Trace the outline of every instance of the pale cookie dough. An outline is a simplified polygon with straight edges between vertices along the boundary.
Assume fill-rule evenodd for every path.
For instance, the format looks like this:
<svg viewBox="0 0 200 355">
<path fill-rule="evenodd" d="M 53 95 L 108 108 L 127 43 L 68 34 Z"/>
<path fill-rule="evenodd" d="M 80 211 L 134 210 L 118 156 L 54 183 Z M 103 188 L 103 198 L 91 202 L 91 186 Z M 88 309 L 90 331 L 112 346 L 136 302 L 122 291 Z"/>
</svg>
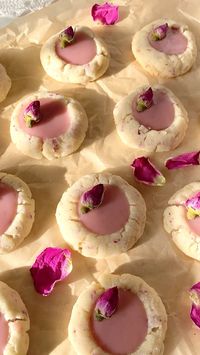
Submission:
<svg viewBox="0 0 200 355">
<path fill-rule="evenodd" d="M 8 341 L 2 355 L 26 355 L 28 350 L 29 344 L 29 339 L 28 332 L 30 328 L 30 322 L 28 313 L 26 308 L 20 296 L 16 291 L 11 288 L 6 284 L 0 281 L 0 312 L 8 323 L 9 331 Z"/>
<path fill-rule="evenodd" d="M 84 109 L 79 102 L 71 98 L 68 98 L 58 94 L 45 92 L 39 92 L 26 96 L 20 100 L 14 110 L 11 118 L 10 131 L 12 141 L 21 152 L 35 159 L 40 159 L 44 157 L 50 160 L 66 156 L 74 152 L 79 148 L 85 137 L 88 126 L 88 119 Z M 43 139 L 37 136 L 31 135 L 24 131 L 19 124 L 19 116 L 24 106 L 28 106 L 30 102 L 42 99 L 49 99 L 62 101 L 66 105 L 70 120 L 70 124 L 65 134 L 56 137 Z"/>
<path fill-rule="evenodd" d="M 188 125 L 188 114 L 179 100 L 170 90 L 163 86 L 159 85 L 154 85 L 152 88 L 153 92 L 160 91 L 167 94 L 168 97 L 172 103 L 174 108 L 174 119 L 171 125 L 165 129 L 157 130 L 146 127 L 138 122 L 133 115 L 132 106 L 132 101 L 137 95 L 146 90 L 150 86 L 142 86 L 118 102 L 115 107 L 113 113 L 117 131 L 123 143 L 135 149 L 142 149 L 151 152 L 157 152 L 173 150 L 181 143 L 185 135 Z M 160 116 L 160 120 L 162 120 L 162 113 Z"/>
<path fill-rule="evenodd" d="M 2 64 L 0 64 L 0 102 L 2 102 L 6 97 L 11 87 L 11 80 Z"/>
<path fill-rule="evenodd" d="M 143 303 L 148 319 L 148 332 L 144 342 L 140 346 L 137 351 L 129 355 L 162 355 L 164 350 L 164 344 L 163 344 L 167 327 L 167 317 L 164 305 L 157 293 L 140 278 L 129 274 L 118 275 L 110 274 L 102 276 L 98 283 L 94 282 L 84 291 L 80 295 L 73 308 L 68 330 L 70 340 L 75 350 L 78 355 L 109 355 L 109 353 L 105 352 L 98 346 L 93 337 L 90 328 L 90 322 L 91 312 L 99 296 L 107 289 L 116 286 L 123 289 L 129 290 L 136 294 Z"/>
<path fill-rule="evenodd" d="M 167 232 L 171 235 L 173 241 L 180 250 L 187 255 L 199 261 L 200 261 L 200 236 L 194 233 L 187 222 L 186 211 L 184 204 L 188 198 L 190 198 L 198 192 L 200 192 L 200 182 L 194 182 L 187 185 L 178 191 L 172 196 L 168 202 L 168 206 L 164 212 L 164 227 Z"/>
<path fill-rule="evenodd" d="M 197 49 L 194 36 L 190 31 L 187 25 L 181 24 L 176 21 L 169 19 L 160 19 L 149 24 L 144 27 L 134 35 L 132 43 L 132 50 L 135 58 L 144 69 L 152 75 L 157 76 L 168 78 L 176 77 L 185 73 L 190 70 L 194 63 L 196 59 L 197 53 Z M 178 25 L 182 34 L 187 38 L 188 42 L 186 50 L 183 53 L 170 55 L 159 51 L 153 48 L 149 42 L 148 37 L 149 33 L 155 28 L 167 22 L 169 26 Z"/>
<path fill-rule="evenodd" d="M 57 222 L 64 239 L 74 249 L 80 252 L 83 256 L 98 258 L 103 258 L 128 251 L 137 241 L 143 233 L 146 220 L 146 206 L 143 198 L 139 192 L 125 181 L 121 177 L 109 174 L 98 173 L 89 175 L 83 176 L 66 191 L 64 193 L 57 207 L 56 214 Z M 81 222 L 78 212 L 78 205 L 81 195 L 86 191 L 90 189 L 94 186 L 100 183 L 114 185 L 122 189 L 128 201 L 130 212 L 128 220 L 121 230 L 108 235 L 99 235 L 88 230 Z"/>
<path fill-rule="evenodd" d="M 35 203 L 33 199 L 32 200 L 32 195 L 30 190 L 28 186 L 19 178 L 13 175 L 8 174 L 4 173 L 0 173 L 0 182 L 10 186 L 17 191 L 18 195 L 16 216 L 14 218 L 8 228 L 0 237 L 0 253 L 4 253 L 9 252 L 13 250 L 27 237 L 31 230 L 34 221 L 35 213 Z"/>
<path fill-rule="evenodd" d="M 42 65 L 47 74 L 54 79 L 61 82 L 68 83 L 76 83 L 85 84 L 90 81 L 94 81 L 103 75 L 106 71 L 109 65 L 110 56 L 107 49 L 105 44 L 99 37 L 95 35 L 93 31 L 89 27 L 75 26 L 75 32 L 82 32 L 86 34 L 90 37 L 94 39 L 96 46 L 96 55 L 89 63 L 81 65 L 76 65 L 69 63 L 67 63 L 59 57 L 56 53 L 55 49 L 55 45 L 59 35 L 59 33 L 49 38 L 43 46 L 41 50 L 40 57 Z"/>
</svg>

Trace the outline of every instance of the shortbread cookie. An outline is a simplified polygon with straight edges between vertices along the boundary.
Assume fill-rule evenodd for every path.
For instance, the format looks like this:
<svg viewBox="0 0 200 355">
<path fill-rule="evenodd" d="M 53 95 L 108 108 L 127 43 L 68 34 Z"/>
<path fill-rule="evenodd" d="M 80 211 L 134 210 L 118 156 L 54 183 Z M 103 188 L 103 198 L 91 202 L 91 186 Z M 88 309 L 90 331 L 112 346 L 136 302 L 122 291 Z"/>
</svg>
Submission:
<svg viewBox="0 0 200 355">
<path fill-rule="evenodd" d="M 94 81 L 103 75 L 106 71 L 109 65 L 109 53 L 103 41 L 92 32 L 91 28 L 76 26 L 73 30 L 71 26 L 60 33 L 57 34 L 48 39 L 46 43 L 42 47 L 40 56 L 42 65 L 49 76 L 58 81 L 84 84 L 90 81 Z M 70 43 L 62 42 L 64 36 L 71 28 L 72 34 Z M 67 43 L 66 47 L 62 48 L 62 43 L 64 45 Z"/>
<path fill-rule="evenodd" d="M 164 305 L 157 293 L 140 278 L 129 274 L 117 275 L 110 274 L 102 276 L 98 283 L 94 282 L 84 291 L 80 295 L 73 308 L 68 330 L 70 340 L 77 354 L 78 355 L 110 355 L 126 354 L 143 355 L 162 355 L 164 350 L 164 340 L 167 327 L 167 317 Z M 98 304 L 98 298 L 103 296 L 103 293 L 112 288 L 117 288 L 119 296 L 115 312 L 108 319 L 97 320 L 95 311 Z M 101 301 L 102 308 L 107 306 L 106 299 Z M 110 302 L 109 307 L 111 309 L 114 302 Z"/>
<path fill-rule="evenodd" d="M 30 329 L 30 322 L 27 310 L 20 296 L 16 291 L 11 288 L 6 284 L 0 281 L 0 338 L 0 353 L 4 355 L 26 355 L 28 350 L 29 342 L 28 330 Z"/>
<path fill-rule="evenodd" d="M 6 71 L 4 67 L 0 63 L 0 102 L 2 102 L 6 97 L 11 87 L 11 80 L 9 76 L 8 76 Z"/>
<path fill-rule="evenodd" d="M 146 86 L 140 87 L 117 103 L 113 113 L 117 131 L 123 142 L 134 149 L 142 149 L 149 152 L 160 151 L 168 151 L 177 147 L 182 141 L 185 135 L 188 125 L 188 116 L 186 111 L 179 100 L 170 90 L 163 86 L 159 85 L 155 85 L 150 88 Z M 150 107 L 138 107 L 141 103 L 141 98 L 144 92 L 148 94 L 149 90 L 152 90 L 152 95 L 153 95 L 147 103 L 151 103 Z"/>
<path fill-rule="evenodd" d="M 8 174 L 4 173 L 0 173 L 0 239 L 0 253 L 4 253 L 9 252 L 13 250 L 27 237 L 31 230 L 34 221 L 35 209 L 35 205 L 31 192 L 29 188 L 22 180 L 15 176 Z"/>
<path fill-rule="evenodd" d="M 164 227 L 167 232 L 170 233 L 173 241 L 180 250 L 187 255 L 199 261 L 200 261 L 200 251 L 199 247 L 200 239 L 200 217 L 197 215 L 192 218 L 188 217 L 187 212 L 188 211 L 186 202 L 200 192 L 200 182 L 194 182 L 187 185 L 178 191 L 172 196 L 168 202 L 168 206 L 164 212 Z"/>
<path fill-rule="evenodd" d="M 196 59 L 197 53 L 197 49 L 194 37 L 187 25 L 181 24 L 176 21 L 169 19 L 160 19 L 147 25 L 135 34 L 132 43 L 132 50 L 136 59 L 144 69 L 152 75 L 169 78 L 176 77 L 185 73 L 190 70 Z"/>
<path fill-rule="evenodd" d="M 64 193 L 58 205 L 56 213 L 57 222 L 64 238 L 71 247 L 87 257 L 101 258 L 125 252 L 132 247 L 143 234 L 146 218 L 146 208 L 144 200 L 139 192 L 120 177 L 109 174 L 104 174 L 100 173 L 83 176 L 66 191 Z M 82 212 L 82 205 L 81 200 L 85 193 L 99 185 L 104 188 L 104 194 L 100 205 L 86 213 Z"/>
<path fill-rule="evenodd" d="M 88 121 L 86 113 L 80 103 L 71 98 L 67 98 L 62 95 L 44 92 L 39 92 L 25 97 L 21 100 L 19 102 L 14 110 L 12 115 L 10 128 L 11 136 L 13 142 L 21 152 L 36 159 L 40 159 L 44 157 L 50 160 L 53 159 L 63 157 L 72 153 L 79 148 L 85 137 L 88 126 Z"/>
</svg>

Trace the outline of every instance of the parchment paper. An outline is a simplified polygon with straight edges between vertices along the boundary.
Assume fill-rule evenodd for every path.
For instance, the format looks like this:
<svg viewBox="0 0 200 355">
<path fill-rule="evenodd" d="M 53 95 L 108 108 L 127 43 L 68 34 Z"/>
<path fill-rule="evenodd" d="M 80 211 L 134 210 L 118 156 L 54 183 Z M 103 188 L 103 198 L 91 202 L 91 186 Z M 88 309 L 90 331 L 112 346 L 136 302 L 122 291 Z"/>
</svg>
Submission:
<svg viewBox="0 0 200 355">
<path fill-rule="evenodd" d="M 199 179 L 200 167 L 195 167 L 169 172 L 165 169 L 163 163 L 172 153 L 157 153 L 152 156 L 153 161 L 160 167 L 167 180 L 165 187 L 148 187 L 138 184 L 134 180 L 129 166 L 134 157 L 141 155 L 142 151 L 134 151 L 123 144 L 118 137 L 114 125 L 112 110 L 117 101 L 136 87 L 143 84 L 163 83 L 177 95 L 189 113 L 190 123 L 186 137 L 181 145 L 173 154 L 199 149 L 200 123 L 200 56 L 190 72 L 176 79 L 162 81 L 146 74 L 134 60 L 131 51 L 131 40 L 134 32 L 148 23 L 165 15 L 188 24 L 195 35 L 200 48 L 200 6 L 198 0 L 170 0 L 166 1 L 152 0 L 116 1 L 121 5 L 119 23 L 112 27 L 100 26 L 93 22 L 90 15 L 90 7 L 93 1 L 79 0 L 75 1 L 61 0 L 48 8 L 17 20 L 7 28 L 0 32 L 0 61 L 6 68 L 12 80 L 12 88 L 6 100 L 1 104 L 0 131 L 0 170 L 15 174 L 29 184 L 36 203 L 36 218 L 31 234 L 17 250 L 5 256 L 0 256 L 0 279 L 6 282 L 20 293 L 28 309 L 31 322 L 29 355 L 73 355 L 74 352 L 67 338 L 67 327 L 73 305 L 81 291 L 102 272 L 131 273 L 141 277 L 157 290 L 164 302 L 168 313 L 168 329 L 165 345 L 165 355 L 199 355 L 200 331 L 194 326 L 189 317 L 190 303 L 187 291 L 193 283 L 200 280 L 199 263 L 185 256 L 174 247 L 162 227 L 162 214 L 169 198 L 176 190 L 181 188 L 186 184 Z M 73 251 L 73 262 L 74 268 L 69 278 L 57 285 L 51 295 L 45 298 L 35 292 L 29 272 L 29 268 L 39 253 L 47 246 L 66 246 L 60 234 L 55 218 L 55 209 L 64 190 L 83 174 L 102 171 L 108 171 L 119 175 L 138 188 L 144 197 L 148 208 L 146 229 L 144 234 L 134 249 L 117 257 L 99 261 L 81 256 Z M 37 161 L 21 154 L 10 141 L 9 128 L 10 115 L 16 101 L 26 94 L 42 89 L 49 90 L 69 95 L 79 100 L 84 107 L 89 117 L 89 128 L 87 136 L 79 151 L 69 157 L 49 162 L 45 160 Z M 69 24 L 81 24 L 90 26 L 104 39 L 108 46 L 112 57 L 109 69 L 103 78 L 86 86 L 61 84 L 47 77 L 40 64 L 39 55 L 41 45 L 48 37 Z"/>
</svg>

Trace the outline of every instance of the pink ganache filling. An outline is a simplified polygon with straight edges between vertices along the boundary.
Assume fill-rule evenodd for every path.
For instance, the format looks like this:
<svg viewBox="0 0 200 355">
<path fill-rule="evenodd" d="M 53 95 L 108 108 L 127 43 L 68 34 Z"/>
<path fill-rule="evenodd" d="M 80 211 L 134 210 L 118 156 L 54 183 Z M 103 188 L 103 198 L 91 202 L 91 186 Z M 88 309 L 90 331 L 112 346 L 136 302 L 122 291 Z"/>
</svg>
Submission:
<svg viewBox="0 0 200 355">
<path fill-rule="evenodd" d="M 153 102 L 152 106 L 147 109 L 143 111 L 139 112 L 136 109 L 136 105 L 137 97 L 134 98 L 132 104 L 132 112 L 134 117 L 139 123 L 147 128 L 153 129 L 158 131 L 163 130 L 167 128 L 173 123 L 174 117 L 174 107 L 172 103 L 167 94 L 161 91 L 161 90 L 157 90 L 153 92 Z"/>
<path fill-rule="evenodd" d="M 185 217 L 188 225 L 192 232 L 200 236 L 200 216 L 196 216 L 196 217 L 192 219 L 188 219 L 187 216 L 187 210 L 185 207 Z"/>
<path fill-rule="evenodd" d="M 66 133 L 70 125 L 70 119 L 67 108 L 65 104 L 62 100 L 53 99 L 49 98 L 43 98 L 39 100 L 41 106 L 40 107 L 41 117 L 40 121 L 34 124 L 31 128 L 27 127 L 24 118 L 24 112 L 28 104 L 23 106 L 19 116 L 19 122 L 20 128 L 28 134 L 32 136 L 38 137 L 42 139 L 53 138 L 59 137 L 61 135 Z"/>
<path fill-rule="evenodd" d="M 138 348 L 144 341 L 147 334 L 148 328 L 148 321 L 146 313 L 143 304 L 137 295 L 128 290 L 123 289 L 119 289 L 119 302 L 118 307 L 115 313 L 109 319 L 105 319 L 101 321 L 96 320 L 94 313 L 94 311 L 91 317 L 91 330 L 94 337 L 98 345 L 105 351 L 114 355 L 122 355 L 129 354 L 135 352 Z"/>
<path fill-rule="evenodd" d="M 167 31 L 166 37 L 161 40 L 157 40 L 157 41 L 151 39 L 151 33 L 149 33 L 148 38 L 150 45 L 155 49 L 166 54 L 171 55 L 175 54 L 175 55 L 184 53 L 185 52 L 187 48 L 188 42 L 187 38 L 181 33 L 179 29 L 174 30 L 169 27 Z"/>
<path fill-rule="evenodd" d="M 8 323 L 5 319 L 2 313 L 0 313 L 0 355 L 3 355 L 4 351 L 5 348 L 8 342 L 9 332 L 9 328 Z"/>
<path fill-rule="evenodd" d="M 80 203 L 79 201 L 78 211 L 80 220 L 85 227 L 92 232 L 102 235 L 111 234 L 118 231 L 125 225 L 128 220 L 130 212 L 129 204 L 127 199 L 123 191 L 118 187 L 114 185 L 105 185 L 105 191 L 103 201 L 99 207 L 94 209 L 87 213 L 81 215 L 80 207 Z"/>
<path fill-rule="evenodd" d="M 15 217 L 17 212 L 18 194 L 16 190 L 10 186 L 4 183 L 0 182 L 0 237 L 6 231 L 12 222 Z"/>
<path fill-rule="evenodd" d="M 59 41 L 58 39 L 55 46 L 56 53 L 59 57 L 67 63 L 73 64 L 76 65 L 81 65 L 88 64 L 96 55 L 96 45 L 94 39 L 87 35 L 87 34 L 80 32 L 75 32 L 75 34 L 74 41 L 66 46 L 65 48 L 61 48 Z"/>
</svg>

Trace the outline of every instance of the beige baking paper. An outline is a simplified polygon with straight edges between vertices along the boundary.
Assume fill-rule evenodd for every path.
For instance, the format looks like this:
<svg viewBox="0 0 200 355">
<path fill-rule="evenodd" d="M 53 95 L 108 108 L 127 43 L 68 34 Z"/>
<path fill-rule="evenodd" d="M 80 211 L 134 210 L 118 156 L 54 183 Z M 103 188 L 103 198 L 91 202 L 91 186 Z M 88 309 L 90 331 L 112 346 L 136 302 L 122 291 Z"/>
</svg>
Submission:
<svg viewBox="0 0 200 355">
<path fill-rule="evenodd" d="M 31 322 L 29 355 L 73 355 L 74 352 L 67 338 L 67 329 L 72 307 L 81 291 L 102 272 L 112 272 L 119 273 L 128 272 L 139 276 L 155 288 L 162 298 L 168 312 L 168 329 L 165 345 L 165 355 L 199 355 L 200 330 L 194 326 L 189 317 L 190 303 L 187 291 L 193 283 L 200 281 L 200 264 L 186 257 L 173 246 L 162 227 L 162 214 L 169 198 L 176 190 L 181 188 L 186 184 L 200 179 L 200 167 L 193 167 L 170 172 L 165 169 L 163 163 L 167 157 L 183 152 L 199 149 L 200 123 L 200 56 L 190 72 L 176 79 L 162 81 L 147 75 L 135 61 L 131 52 L 131 39 L 135 32 L 148 23 L 165 15 L 188 24 L 195 36 L 200 49 L 200 7 L 199 0 L 170 0 L 166 1 L 156 0 L 120 1 L 120 21 L 114 26 L 101 26 L 93 22 L 90 13 L 92 1 L 80 0 L 75 1 L 62 0 L 41 11 L 17 20 L 11 25 L 0 32 L 0 61 L 6 68 L 12 80 L 12 88 L 6 100 L 1 104 L 0 131 L 0 170 L 14 174 L 24 180 L 30 187 L 36 202 L 36 218 L 31 234 L 17 250 L 5 256 L 0 256 L 0 279 L 6 282 L 20 293 L 28 309 Z M 108 171 L 119 175 L 138 188 L 144 197 L 148 208 L 145 233 L 134 249 L 125 254 L 99 261 L 83 257 L 73 251 L 73 271 L 68 279 L 56 285 L 55 289 L 49 297 L 43 297 L 35 292 L 30 275 L 29 269 L 38 254 L 47 246 L 66 246 L 60 234 L 55 217 L 55 209 L 64 190 L 84 174 L 102 171 Z M 187 109 L 190 119 L 189 130 L 181 146 L 172 153 L 156 153 L 151 157 L 166 177 L 168 183 L 163 187 L 148 187 L 135 183 L 130 166 L 133 158 L 143 154 L 141 151 L 134 151 L 123 144 L 117 135 L 114 124 L 112 112 L 116 102 L 140 85 L 158 83 L 163 83 L 177 95 Z M 50 162 L 46 160 L 35 160 L 21 154 L 10 141 L 9 128 L 10 116 L 16 101 L 24 95 L 41 89 L 53 91 L 71 96 L 79 100 L 84 107 L 89 118 L 89 129 L 85 140 L 78 152 L 68 157 Z M 47 38 L 70 24 L 88 25 L 106 41 L 111 54 L 111 61 L 109 69 L 103 78 L 86 86 L 74 85 L 64 85 L 50 79 L 45 73 L 40 63 L 39 55 L 41 46 Z"/>
</svg>

